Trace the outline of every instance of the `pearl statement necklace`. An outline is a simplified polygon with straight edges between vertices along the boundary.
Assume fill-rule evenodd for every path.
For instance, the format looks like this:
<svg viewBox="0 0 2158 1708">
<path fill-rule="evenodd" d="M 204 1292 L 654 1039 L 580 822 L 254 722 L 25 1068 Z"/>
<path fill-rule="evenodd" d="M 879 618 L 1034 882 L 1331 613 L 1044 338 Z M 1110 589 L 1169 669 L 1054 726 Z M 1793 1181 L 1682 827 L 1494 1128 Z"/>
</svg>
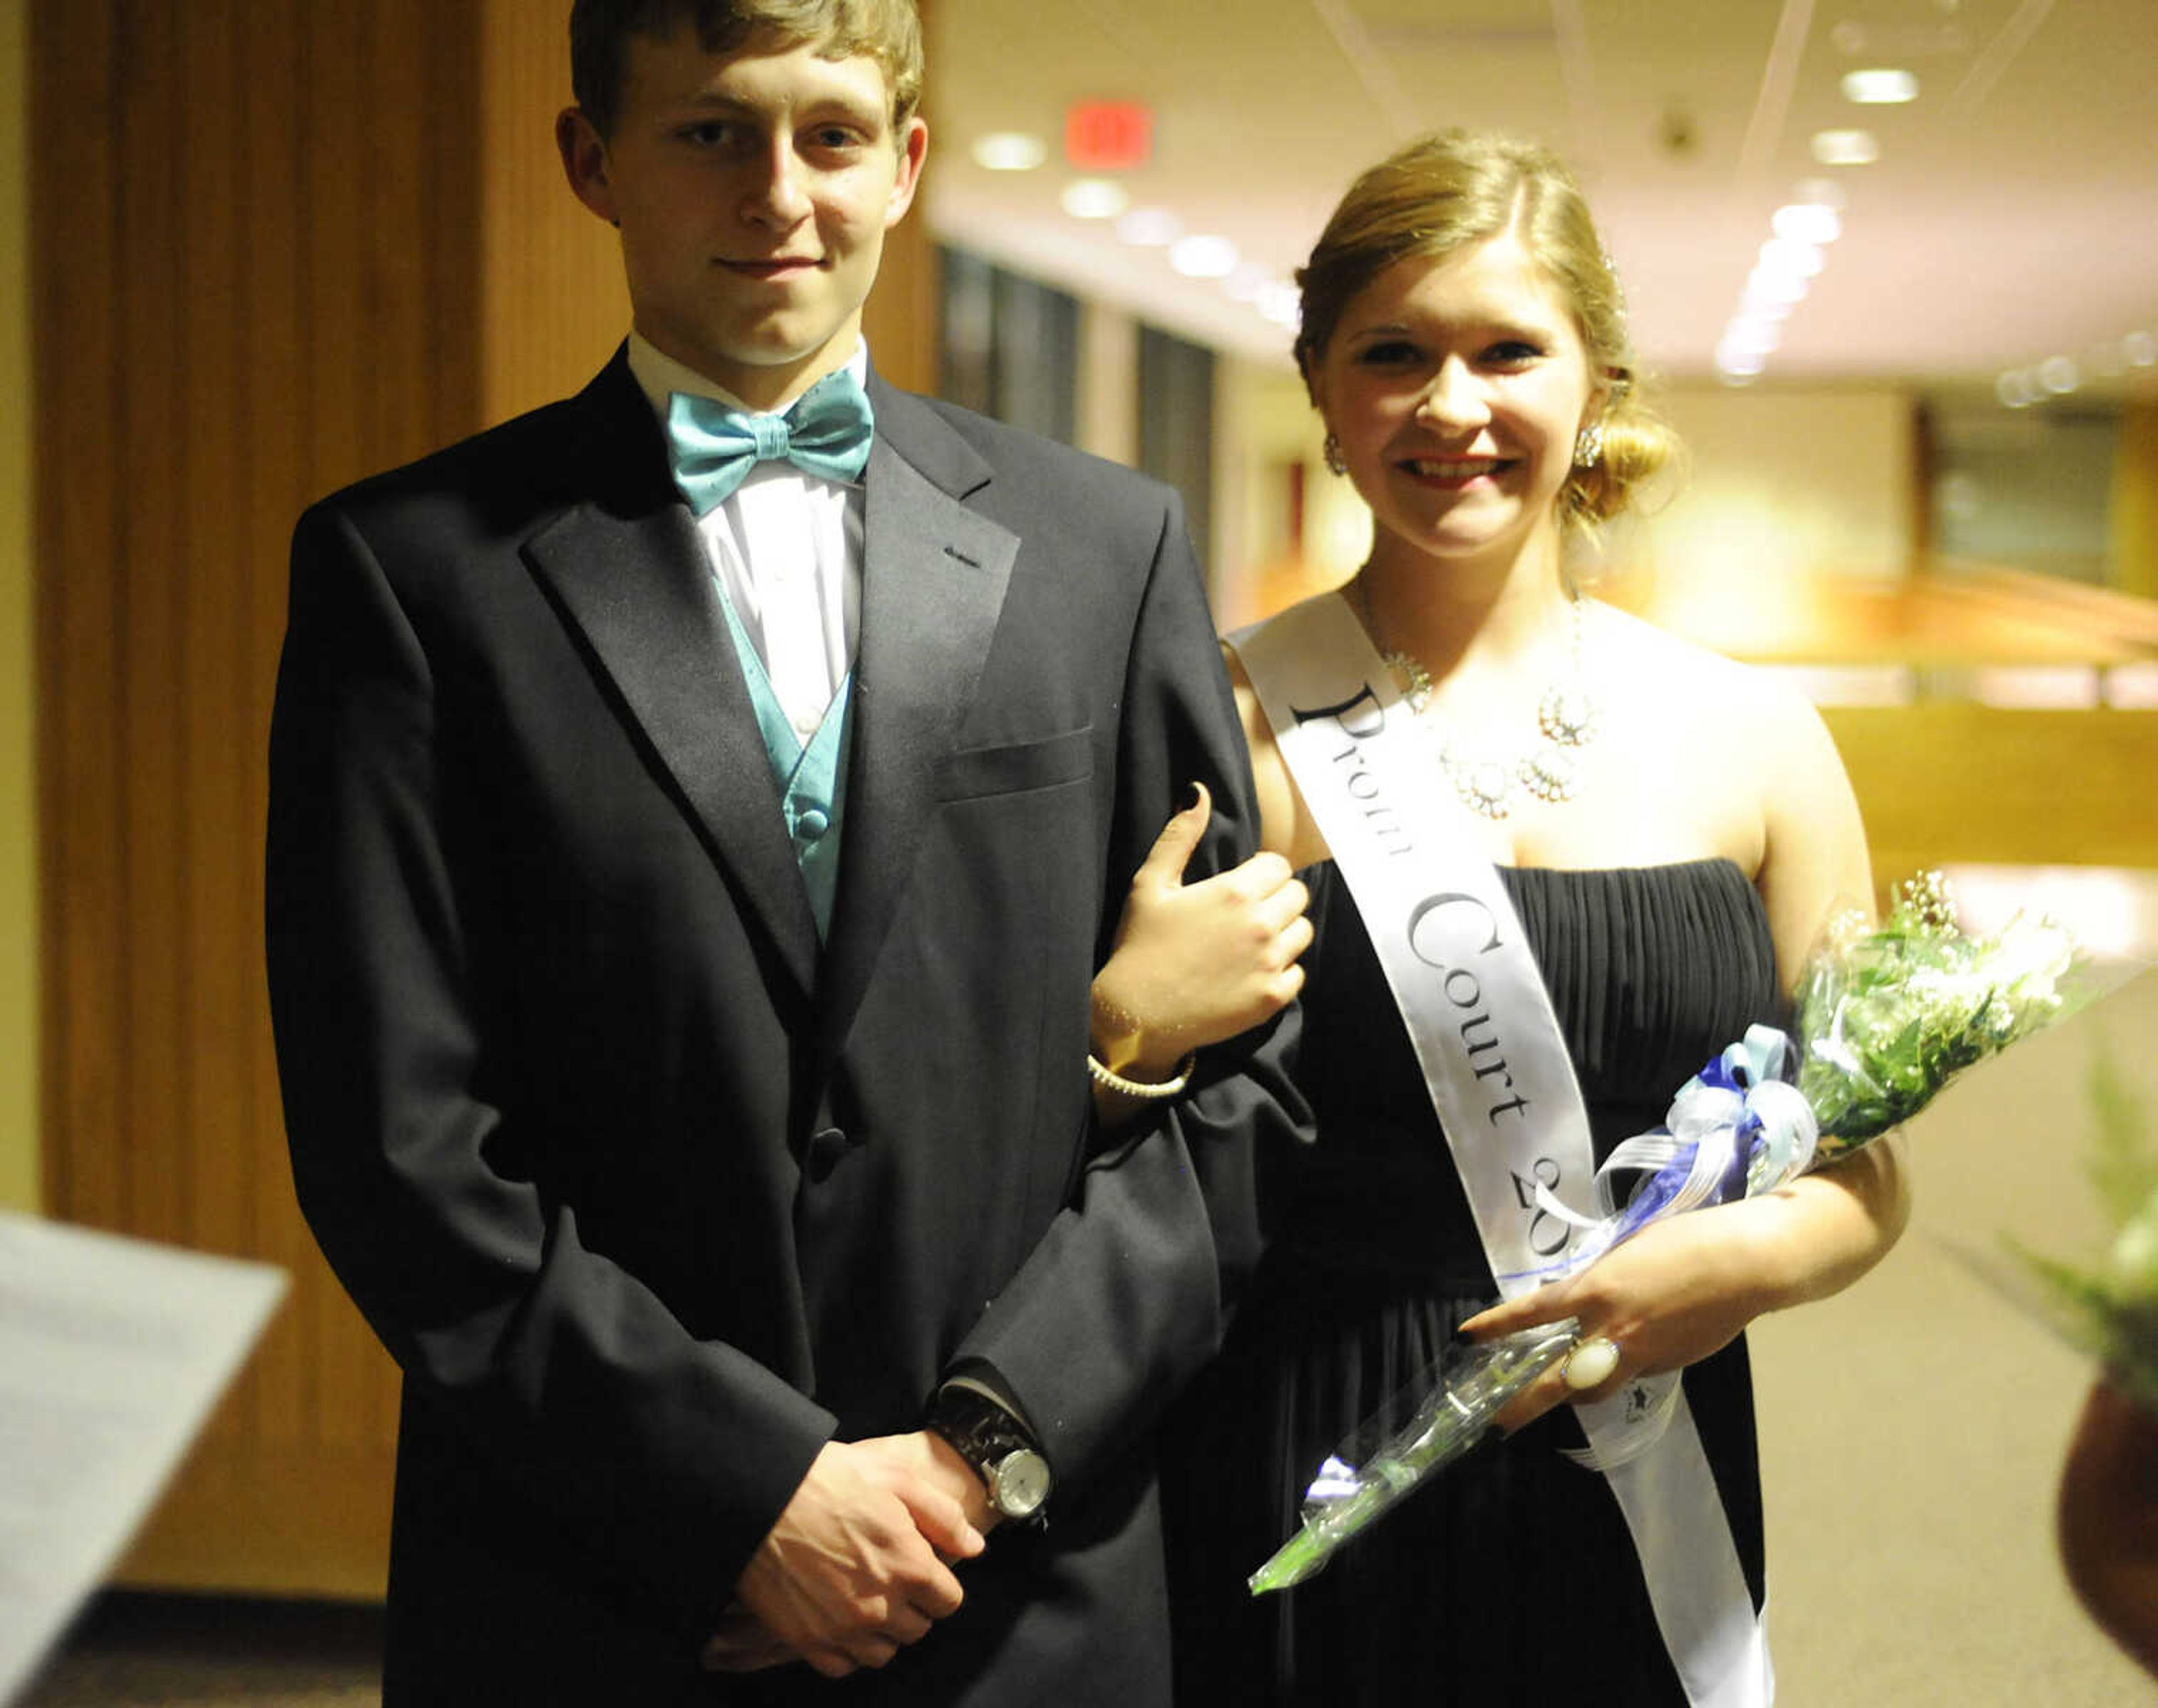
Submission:
<svg viewBox="0 0 2158 1708">
<path fill-rule="evenodd" d="M 1584 621 L 1583 601 L 1576 593 L 1569 596 L 1572 622 L 1570 666 L 1546 686 L 1538 703 L 1538 741 L 1522 753 L 1469 752 L 1456 736 L 1439 727 L 1428 709 L 1436 687 L 1427 668 L 1402 650 L 1382 650 L 1382 661 L 1406 680 L 1405 701 L 1432 733 L 1438 762 L 1464 804 L 1483 817 L 1497 821 L 1510 816 L 1520 789 L 1547 803 L 1572 799 L 1581 785 L 1580 751 L 1593 742 L 1600 730 L 1601 707 L 1587 684 L 1582 667 Z M 1369 593 L 1358 584 L 1367 628 L 1371 627 Z"/>
</svg>

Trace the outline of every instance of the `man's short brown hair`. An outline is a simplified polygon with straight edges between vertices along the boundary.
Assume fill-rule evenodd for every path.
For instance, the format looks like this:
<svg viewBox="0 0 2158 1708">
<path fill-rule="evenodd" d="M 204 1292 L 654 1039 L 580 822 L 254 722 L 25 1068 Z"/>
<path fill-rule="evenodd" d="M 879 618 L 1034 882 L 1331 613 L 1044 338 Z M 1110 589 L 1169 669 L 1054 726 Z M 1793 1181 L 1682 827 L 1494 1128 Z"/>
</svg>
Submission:
<svg viewBox="0 0 2158 1708">
<path fill-rule="evenodd" d="M 576 104 L 601 137 L 611 137 L 619 117 L 628 40 L 635 34 L 664 41 L 686 23 L 693 24 L 705 51 L 722 54 L 737 50 L 755 34 L 766 31 L 788 44 L 810 44 L 823 59 L 871 58 L 882 68 L 892 100 L 891 118 L 896 131 L 911 117 L 920 100 L 923 72 L 922 32 L 914 0 L 574 0 L 570 20 L 572 88 Z"/>
</svg>

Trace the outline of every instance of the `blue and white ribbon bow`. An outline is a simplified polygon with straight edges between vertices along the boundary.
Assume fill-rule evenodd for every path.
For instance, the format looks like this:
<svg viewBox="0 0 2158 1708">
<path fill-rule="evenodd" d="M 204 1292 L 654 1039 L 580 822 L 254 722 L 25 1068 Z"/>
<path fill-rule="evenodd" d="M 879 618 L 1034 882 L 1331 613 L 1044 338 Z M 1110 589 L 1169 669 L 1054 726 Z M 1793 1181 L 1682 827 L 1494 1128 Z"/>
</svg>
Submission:
<svg viewBox="0 0 2158 1708">
<path fill-rule="evenodd" d="M 1567 1256 L 1551 1267 L 1505 1279 L 1557 1280 L 1581 1268 L 1663 1216 L 1765 1192 L 1805 1171 L 1819 1139 L 1817 1122 L 1804 1097 L 1785 1078 L 1795 1055 L 1790 1038 L 1777 1029 L 1756 1025 L 1680 1090 L 1667 1113 L 1664 1127 L 1622 1141 L 1598 1169 L 1593 1186 L 1597 1213 L 1585 1215 L 1569 1208 L 1545 1186 L 1537 1187 L 1536 1206 L 1584 1231 Z"/>
</svg>

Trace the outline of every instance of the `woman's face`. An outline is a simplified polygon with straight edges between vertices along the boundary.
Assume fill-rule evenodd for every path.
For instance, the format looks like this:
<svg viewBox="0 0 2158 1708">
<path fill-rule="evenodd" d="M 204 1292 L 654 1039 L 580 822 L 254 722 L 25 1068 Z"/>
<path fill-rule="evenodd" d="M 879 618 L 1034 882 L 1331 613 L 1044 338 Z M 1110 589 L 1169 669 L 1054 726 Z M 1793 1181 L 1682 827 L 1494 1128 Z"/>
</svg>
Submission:
<svg viewBox="0 0 2158 1708">
<path fill-rule="evenodd" d="M 1510 232 L 1474 243 L 1438 260 L 1412 257 L 1389 267 L 1348 303 L 1313 377 L 1318 406 L 1381 532 L 1430 555 L 1452 559 L 1511 560 L 1541 529 L 1557 533 L 1556 499 L 1572 466 L 1577 435 L 1601 402 L 1571 308 L 1557 286 Z"/>
</svg>

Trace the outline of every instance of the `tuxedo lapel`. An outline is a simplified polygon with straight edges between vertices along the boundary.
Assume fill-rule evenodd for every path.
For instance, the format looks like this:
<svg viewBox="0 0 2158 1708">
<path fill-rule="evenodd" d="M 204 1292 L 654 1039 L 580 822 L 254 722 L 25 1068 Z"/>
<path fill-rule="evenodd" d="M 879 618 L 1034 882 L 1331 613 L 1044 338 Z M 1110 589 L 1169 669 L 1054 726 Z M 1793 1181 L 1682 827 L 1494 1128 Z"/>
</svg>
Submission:
<svg viewBox="0 0 2158 1708">
<path fill-rule="evenodd" d="M 571 451 L 575 486 L 590 494 L 526 542 L 525 556 L 579 633 L 679 793 L 680 801 L 733 879 L 746 908 L 763 926 L 803 995 L 816 984 L 816 924 L 786 829 L 777 787 L 700 538 L 667 475 L 657 422 L 620 356 L 576 401 L 584 431 Z"/>
<path fill-rule="evenodd" d="M 969 710 L 1001 612 L 1019 538 L 962 502 L 989 479 L 989 467 L 924 403 L 873 379 L 871 395 L 878 426 L 866 482 L 862 606 L 838 893 L 819 991 L 819 1044 L 825 1060 L 835 1052 L 855 1014 L 906 884 L 923 828 L 937 808 L 937 777 Z"/>
</svg>

